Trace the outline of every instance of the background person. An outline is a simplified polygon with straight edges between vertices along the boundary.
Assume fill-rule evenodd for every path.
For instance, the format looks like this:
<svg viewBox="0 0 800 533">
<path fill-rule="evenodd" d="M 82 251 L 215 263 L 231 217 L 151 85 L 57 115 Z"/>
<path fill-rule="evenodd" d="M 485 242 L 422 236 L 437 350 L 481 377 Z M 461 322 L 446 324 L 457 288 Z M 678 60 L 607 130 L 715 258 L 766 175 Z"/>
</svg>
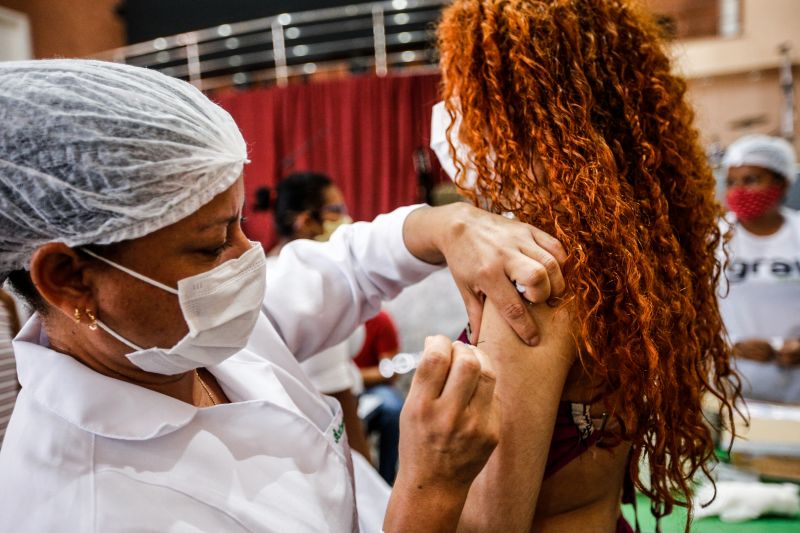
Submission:
<svg viewBox="0 0 800 533">
<path fill-rule="evenodd" d="M 383 310 L 364 324 L 365 333 L 363 345 L 353 360 L 360 372 L 365 387 L 364 394 L 370 395 L 379 401 L 374 409 L 366 415 L 365 422 L 369 433 L 378 433 L 378 472 L 390 485 L 394 482 L 398 462 L 399 425 L 404 399 L 402 391 L 393 385 L 394 377 L 386 378 L 379 371 L 380 360 L 393 358 L 399 352 L 399 341 L 397 331 L 390 315 Z"/>
<path fill-rule="evenodd" d="M 795 403 L 800 403 L 800 213 L 782 206 L 791 186 L 797 179 L 796 153 L 790 143 L 780 138 L 763 135 L 750 135 L 733 142 L 726 152 L 722 163 L 726 173 L 726 201 L 732 217 L 725 227 L 732 229 L 732 238 L 728 245 L 729 263 L 726 272 L 727 281 L 721 288 L 720 310 L 737 359 L 737 368 L 744 379 L 744 395 L 755 399 Z"/>
<path fill-rule="evenodd" d="M 287 176 L 278 183 L 272 208 L 275 227 L 279 241 L 268 251 L 268 256 L 277 256 L 286 244 L 297 239 L 315 239 L 325 242 L 339 225 L 353 222 L 348 214 L 342 193 L 329 177 L 323 174 L 312 172 L 297 172 Z"/>
</svg>

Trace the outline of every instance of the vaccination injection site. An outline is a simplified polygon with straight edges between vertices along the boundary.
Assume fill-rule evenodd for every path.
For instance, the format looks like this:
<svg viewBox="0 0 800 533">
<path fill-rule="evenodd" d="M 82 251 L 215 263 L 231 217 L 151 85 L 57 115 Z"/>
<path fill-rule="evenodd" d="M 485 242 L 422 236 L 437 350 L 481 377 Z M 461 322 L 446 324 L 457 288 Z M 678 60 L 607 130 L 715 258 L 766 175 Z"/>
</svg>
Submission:
<svg viewBox="0 0 800 533">
<path fill-rule="evenodd" d="M 800 518 L 800 0 L 0 0 L 0 533 L 799 533 Z"/>
</svg>

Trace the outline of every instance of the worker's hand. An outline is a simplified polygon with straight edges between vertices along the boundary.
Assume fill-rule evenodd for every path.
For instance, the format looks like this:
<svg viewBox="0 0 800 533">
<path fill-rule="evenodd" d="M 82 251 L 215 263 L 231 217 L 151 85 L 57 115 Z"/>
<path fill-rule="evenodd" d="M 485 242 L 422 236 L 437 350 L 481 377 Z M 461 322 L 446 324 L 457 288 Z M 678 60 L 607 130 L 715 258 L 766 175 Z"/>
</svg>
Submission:
<svg viewBox="0 0 800 533">
<path fill-rule="evenodd" d="M 800 364 L 800 339 L 790 339 L 785 341 L 780 350 L 778 350 L 776 358 L 778 364 L 785 367 L 794 366 Z"/>
<path fill-rule="evenodd" d="M 736 357 L 761 362 L 766 362 L 771 360 L 776 356 L 775 351 L 767 341 L 762 339 L 748 339 L 734 344 L 733 349 L 733 355 Z"/>
<path fill-rule="evenodd" d="M 525 299 L 538 304 L 563 293 L 565 285 L 561 270 L 567 256 L 561 244 L 548 234 L 529 225 L 481 210 L 463 203 L 436 208 L 416 210 L 407 218 L 405 235 L 407 245 L 414 255 L 429 262 L 446 261 L 464 300 L 472 329 L 470 340 L 474 343 L 479 337 L 484 298 L 491 300 L 521 339 L 532 346 L 539 343 L 539 333 L 537 325 L 525 309 Z M 427 242 L 433 243 L 434 253 L 425 247 Z M 524 292 L 524 299 L 515 286 L 515 282 Z"/>
<path fill-rule="evenodd" d="M 456 527 L 470 485 L 488 460 L 498 440 L 500 429 L 499 404 L 494 396 L 495 376 L 487 357 L 475 348 L 439 336 L 426 339 L 424 355 L 418 367 L 400 418 L 399 469 L 384 527 L 387 532 L 404 531 L 408 514 L 414 517 L 415 531 L 437 531 Z M 429 527 L 419 528 L 419 523 Z"/>
</svg>

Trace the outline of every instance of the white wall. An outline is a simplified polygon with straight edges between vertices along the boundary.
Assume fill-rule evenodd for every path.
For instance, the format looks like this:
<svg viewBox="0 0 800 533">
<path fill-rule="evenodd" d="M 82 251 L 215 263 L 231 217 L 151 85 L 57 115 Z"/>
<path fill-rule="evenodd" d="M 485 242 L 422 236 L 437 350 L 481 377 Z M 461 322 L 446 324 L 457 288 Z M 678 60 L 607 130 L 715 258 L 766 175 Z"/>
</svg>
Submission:
<svg viewBox="0 0 800 533">
<path fill-rule="evenodd" d="M 797 104 L 800 98 L 800 0 L 739 0 L 741 28 L 737 36 L 693 39 L 678 42 L 673 45 L 673 54 L 677 71 L 689 79 L 688 95 L 696 110 L 696 122 L 705 143 L 717 142 L 725 146 L 740 136 L 750 133 L 779 134 L 783 97 L 779 88 L 778 69 L 782 60 L 778 50 L 779 45 L 789 43 L 791 47 L 790 56 L 794 65 L 795 89 L 795 147 L 800 153 Z"/>
<path fill-rule="evenodd" d="M 30 59 L 32 55 L 30 28 L 27 16 L 16 11 L 0 7 L 0 61 Z"/>
<path fill-rule="evenodd" d="M 740 34 L 735 37 L 718 37 L 686 40 L 675 44 L 673 50 L 679 72 L 690 79 L 724 75 L 776 68 L 780 65 L 779 45 L 787 42 L 792 44 L 791 56 L 794 64 L 800 63 L 800 0 L 740 0 L 742 26 Z"/>
</svg>

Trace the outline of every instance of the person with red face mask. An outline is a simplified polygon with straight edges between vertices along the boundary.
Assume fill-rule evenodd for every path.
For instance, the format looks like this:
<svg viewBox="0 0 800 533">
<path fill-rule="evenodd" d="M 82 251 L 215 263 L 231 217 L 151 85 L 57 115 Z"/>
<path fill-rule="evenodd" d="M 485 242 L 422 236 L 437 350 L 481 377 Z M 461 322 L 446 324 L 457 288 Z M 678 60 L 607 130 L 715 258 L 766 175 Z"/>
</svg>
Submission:
<svg viewBox="0 0 800 533">
<path fill-rule="evenodd" d="M 737 358 L 737 367 L 744 377 L 744 395 L 755 399 L 796 403 L 800 402 L 800 214 L 781 205 L 797 176 L 796 155 L 790 143 L 783 139 L 764 135 L 749 135 L 734 142 L 726 152 L 723 163 L 727 173 L 727 187 L 726 202 L 731 212 L 730 222 L 733 235 L 728 247 L 729 263 L 726 272 L 727 283 L 722 283 L 721 313 Z"/>
</svg>

